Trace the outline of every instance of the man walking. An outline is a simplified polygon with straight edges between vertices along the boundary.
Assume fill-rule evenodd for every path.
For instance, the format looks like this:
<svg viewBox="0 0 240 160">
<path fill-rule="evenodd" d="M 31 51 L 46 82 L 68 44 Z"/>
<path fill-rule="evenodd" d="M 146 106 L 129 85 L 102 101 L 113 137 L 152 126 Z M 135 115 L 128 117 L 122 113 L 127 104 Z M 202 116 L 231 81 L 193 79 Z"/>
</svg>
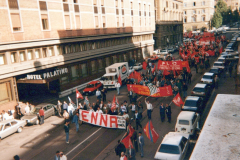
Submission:
<svg viewBox="0 0 240 160">
<path fill-rule="evenodd" d="M 121 85 L 118 81 L 117 83 L 116 81 L 115 86 L 117 90 L 117 94 L 119 95 L 120 93 L 120 89 Z"/>
<path fill-rule="evenodd" d="M 60 152 L 58 151 L 56 151 L 56 153 L 54 157 L 54 160 L 60 160 Z"/>
<path fill-rule="evenodd" d="M 187 97 L 187 93 L 188 87 L 184 81 L 183 84 L 182 88 L 183 92 L 183 97 L 186 98 Z"/>
<path fill-rule="evenodd" d="M 40 124 L 41 126 L 44 122 L 44 111 L 42 106 L 40 110 L 39 110 Z"/>
<path fill-rule="evenodd" d="M 63 107 L 64 108 L 62 109 L 67 111 L 68 109 L 68 103 L 67 105 L 66 101 L 64 101 Z"/>
<path fill-rule="evenodd" d="M 130 147 L 132 146 L 130 145 L 129 145 L 128 158 L 128 160 L 136 160 L 135 155 L 136 154 L 134 149 Z"/>
<path fill-rule="evenodd" d="M 151 118 L 151 113 L 153 109 L 151 102 L 150 104 L 148 99 L 146 102 L 147 97 L 146 99 L 145 97 L 145 101 L 147 108 L 147 114 L 149 121 Z"/>
<path fill-rule="evenodd" d="M 106 93 L 107 93 L 106 89 L 103 88 L 101 91 L 103 100 L 103 102 L 106 102 Z"/>
<path fill-rule="evenodd" d="M 215 87 L 217 90 L 218 88 L 219 79 L 217 75 L 216 75 L 214 79 Z"/>
<path fill-rule="evenodd" d="M 97 98 L 100 102 L 102 97 L 101 95 L 101 91 L 98 89 L 97 88 L 96 95 Z"/>
<path fill-rule="evenodd" d="M 129 95 L 130 104 L 132 102 L 133 92 L 133 90 L 131 88 L 128 94 L 129 94 L 128 97 Z"/>
<path fill-rule="evenodd" d="M 133 127 L 134 131 L 131 138 L 133 144 L 136 152 L 138 152 L 138 148 L 137 135 L 137 130 L 136 132 L 135 127 Z"/>
<path fill-rule="evenodd" d="M 66 135 L 66 143 L 69 144 L 69 125 L 70 121 L 66 121 L 64 127 Z"/>
<path fill-rule="evenodd" d="M 139 134 L 138 141 L 141 153 L 140 154 L 142 158 L 144 155 L 143 151 L 144 141 L 144 137 L 142 136 L 142 132 L 139 132 Z"/>
<path fill-rule="evenodd" d="M 171 105 L 170 107 L 167 103 L 166 105 L 166 113 L 168 120 L 169 123 L 171 123 Z"/>
<path fill-rule="evenodd" d="M 126 153 L 124 152 L 126 152 L 126 148 L 125 147 L 120 141 L 121 140 L 118 140 L 118 144 L 116 148 L 115 147 L 115 151 L 116 155 L 120 157 L 122 152 Z"/>
<path fill-rule="evenodd" d="M 63 153 L 63 152 L 60 152 L 60 160 L 67 160 L 66 154 L 65 156 Z"/>
<path fill-rule="evenodd" d="M 141 117 L 137 110 L 136 109 L 134 118 L 136 122 L 136 130 L 138 130 L 138 126 L 140 126 L 141 129 L 142 127 L 142 125 L 140 123 Z"/>
<path fill-rule="evenodd" d="M 164 103 L 162 103 L 159 108 L 160 110 L 160 116 L 162 123 L 165 119 L 165 108 L 163 104 Z"/>
<path fill-rule="evenodd" d="M 72 123 L 75 123 L 76 127 L 76 132 L 80 131 L 79 130 L 79 113 L 77 111 L 73 118 Z"/>
<path fill-rule="evenodd" d="M 62 108 L 61 110 L 62 106 L 62 104 L 59 99 L 57 105 L 57 110 L 60 117 L 62 117 L 61 113 L 62 115 Z"/>
</svg>

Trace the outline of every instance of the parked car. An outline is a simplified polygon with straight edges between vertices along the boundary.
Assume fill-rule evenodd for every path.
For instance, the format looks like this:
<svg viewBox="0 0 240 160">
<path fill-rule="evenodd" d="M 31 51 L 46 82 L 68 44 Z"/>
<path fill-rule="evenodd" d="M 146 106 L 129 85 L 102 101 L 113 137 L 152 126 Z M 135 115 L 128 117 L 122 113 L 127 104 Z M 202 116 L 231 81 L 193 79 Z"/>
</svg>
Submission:
<svg viewBox="0 0 240 160">
<path fill-rule="evenodd" d="M 211 92 L 211 88 L 210 85 L 207 84 L 197 83 L 193 89 L 191 93 L 192 96 L 198 96 L 203 97 L 203 101 L 205 102 L 207 101 L 209 97 Z"/>
<path fill-rule="evenodd" d="M 215 73 L 214 74 L 219 76 L 221 73 L 220 69 L 217 67 L 212 67 L 209 72 L 211 73 Z"/>
<path fill-rule="evenodd" d="M 201 97 L 195 96 L 187 96 L 185 100 L 184 105 L 182 107 L 182 111 L 191 111 L 199 113 L 201 113 L 203 109 L 203 99 Z"/>
<path fill-rule="evenodd" d="M 221 62 L 225 63 L 226 59 L 224 56 L 220 56 L 217 60 L 217 62 Z"/>
<path fill-rule="evenodd" d="M 176 132 L 168 132 L 170 133 L 166 134 L 162 141 L 162 143 L 160 144 L 154 157 L 154 159 L 175 160 L 183 160 L 185 156 L 189 146 L 189 138 L 190 138 L 189 134 L 180 133 Z"/>
<path fill-rule="evenodd" d="M 169 53 L 173 53 L 175 50 L 173 47 L 169 47 L 168 50 Z"/>
<path fill-rule="evenodd" d="M 210 72 L 206 72 L 201 79 L 201 82 L 204 83 L 212 85 L 214 84 L 214 80 L 215 74 Z"/>
<path fill-rule="evenodd" d="M 90 82 L 89 82 L 83 91 L 83 95 L 95 95 L 95 94 L 98 88 L 99 89 L 101 90 L 103 88 L 103 84 L 99 81 L 92 81 Z"/>
<path fill-rule="evenodd" d="M 38 114 L 39 114 L 39 110 L 40 110 L 42 106 L 44 111 L 45 116 L 44 114 L 44 119 L 46 119 L 54 115 L 56 115 L 56 106 L 53 104 L 41 103 L 43 104 L 40 104 L 33 108 L 29 114 L 25 114 L 21 119 L 21 120 L 25 120 L 27 123 L 28 124 L 34 124 L 38 125 L 40 121 L 40 118 Z"/>
<path fill-rule="evenodd" d="M 134 65 L 133 68 L 133 69 L 137 70 L 136 71 L 144 69 L 143 68 L 143 67 L 141 63 L 138 63 Z"/>
<path fill-rule="evenodd" d="M 200 115 L 197 113 L 189 111 L 181 111 L 178 116 L 177 119 L 175 127 L 175 131 L 177 132 L 193 135 L 195 134 L 197 129 L 199 129 L 199 127 Z"/>
<path fill-rule="evenodd" d="M 225 68 L 225 66 L 223 62 L 214 62 L 213 67 L 218 67 L 222 72 Z"/>
<path fill-rule="evenodd" d="M 26 124 L 26 121 L 24 120 L 8 119 L 10 120 L 1 121 L 0 124 L 0 140 L 16 132 L 20 133 L 20 131 L 21 133 L 23 128 Z"/>
</svg>

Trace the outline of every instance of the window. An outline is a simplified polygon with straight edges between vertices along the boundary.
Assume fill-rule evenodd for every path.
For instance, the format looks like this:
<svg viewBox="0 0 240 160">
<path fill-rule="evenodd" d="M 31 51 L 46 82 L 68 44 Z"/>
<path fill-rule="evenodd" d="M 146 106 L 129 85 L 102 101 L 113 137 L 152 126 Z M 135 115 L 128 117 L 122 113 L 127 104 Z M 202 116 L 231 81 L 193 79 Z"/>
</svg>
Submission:
<svg viewBox="0 0 240 160">
<path fill-rule="evenodd" d="M 184 23 L 187 23 L 187 17 L 184 18 Z"/>
<path fill-rule="evenodd" d="M 71 79 L 74 80 L 75 80 L 79 78 L 79 72 L 78 65 L 73 65 L 75 66 L 71 66 Z"/>
<path fill-rule="evenodd" d="M 122 17 L 122 27 L 125 27 L 125 24 L 124 17 Z"/>
<path fill-rule="evenodd" d="M 116 9 L 116 15 L 119 15 L 119 9 Z"/>
<path fill-rule="evenodd" d="M 134 26 L 134 21 L 132 16 L 131 19 L 131 25 Z"/>
<path fill-rule="evenodd" d="M 102 6 L 102 14 L 105 14 L 105 7 Z"/>
<path fill-rule="evenodd" d="M 185 16 L 187 13 L 187 11 L 184 11 Z"/>
<path fill-rule="evenodd" d="M 45 1 L 39 1 L 40 11 L 41 11 L 41 15 L 42 29 L 44 30 L 48 30 L 49 29 L 48 22 L 47 6 L 47 5 Z"/>
<path fill-rule="evenodd" d="M 184 3 L 184 7 L 187 7 L 187 3 Z"/>
<path fill-rule="evenodd" d="M 202 1 L 202 5 L 205 6 L 205 1 Z"/>
<path fill-rule="evenodd" d="M 104 67 L 102 59 L 98 59 L 98 70 L 100 71 L 104 71 Z"/>
<path fill-rule="evenodd" d="M 139 16 L 141 16 L 141 3 L 139 3 Z"/>
<path fill-rule="evenodd" d="M 17 124 L 17 122 L 16 121 L 12 121 L 11 124 L 12 126 Z"/>
<path fill-rule="evenodd" d="M 193 14 L 196 14 L 196 10 L 193 10 Z"/>
<path fill-rule="evenodd" d="M 60 81 L 61 84 L 65 84 L 69 83 L 69 77 L 67 76 L 63 77 L 62 78 L 61 76 Z"/>
<path fill-rule="evenodd" d="M 88 74 L 87 70 L 87 66 L 85 62 L 84 64 L 81 64 L 81 73 L 83 77 L 86 77 Z"/>
<path fill-rule="evenodd" d="M 5 63 L 5 54 L 0 54 L 0 65 L 4 65 Z"/>
<path fill-rule="evenodd" d="M 119 27 L 119 17 L 117 17 L 117 27 Z"/>
<path fill-rule="evenodd" d="M 54 56 L 54 51 L 53 47 L 49 47 L 48 54 L 49 52 L 49 56 Z"/>
<path fill-rule="evenodd" d="M 116 9 L 118 6 L 118 0 L 115 0 Z"/>
<path fill-rule="evenodd" d="M 176 9 L 178 9 L 178 4 L 176 4 Z"/>
<path fill-rule="evenodd" d="M 205 9 L 202 9 L 202 13 L 205 13 Z"/>
<path fill-rule="evenodd" d="M 131 16 L 133 16 L 133 2 L 130 2 L 131 8 Z"/>
<path fill-rule="evenodd" d="M 144 16 L 146 16 L 146 4 L 144 4 Z"/>
<path fill-rule="evenodd" d="M 75 15 L 76 23 L 76 28 L 79 29 L 80 29 L 80 15 Z"/>
<path fill-rule="evenodd" d="M 104 6 L 104 0 L 101 0 L 101 6 Z"/>
<path fill-rule="evenodd" d="M 124 8 L 124 2 L 125 1 L 121 0 L 121 7 Z"/>
<path fill-rule="evenodd" d="M 11 52 L 11 63 L 16 63 L 17 61 L 17 52 Z"/>
<path fill-rule="evenodd" d="M 8 0 L 8 1 L 10 12 L 11 19 L 13 32 L 17 31 L 21 31 L 22 30 L 21 25 L 20 14 L 19 10 L 18 1 L 16 0 Z"/>
<path fill-rule="evenodd" d="M 94 13 L 97 14 L 98 12 L 98 7 L 96 6 L 94 6 Z"/>
<path fill-rule="evenodd" d="M 28 60 L 32 60 L 33 58 L 33 54 L 32 50 L 28 50 L 27 56 L 28 58 Z"/>
<path fill-rule="evenodd" d="M 166 1 L 166 6 L 168 9 L 168 1 Z"/>
<path fill-rule="evenodd" d="M 173 8 L 175 8 L 174 3 L 173 4 Z"/>
<path fill-rule="evenodd" d="M 202 21 L 205 21 L 205 16 L 203 16 L 202 19 Z"/>
<path fill-rule="evenodd" d="M 17 10 L 19 9 L 17 0 L 8 0 L 9 5 L 9 9 L 16 9 L 14 10 L 18 9 Z"/>
<path fill-rule="evenodd" d="M 95 27 L 98 28 L 99 28 L 99 25 L 98 16 L 95 16 Z"/>
<path fill-rule="evenodd" d="M 70 18 L 70 16 L 68 15 L 63 16 L 65 17 L 65 25 L 66 29 L 71 29 Z"/>
<path fill-rule="evenodd" d="M 193 2 L 193 6 L 196 6 L 196 2 Z"/>
<path fill-rule="evenodd" d="M 25 55 L 25 51 L 20 51 L 19 55 L 20 53 L 20 60 L 21 62 L 26 60 Z"/>
<path fill-rule="evenodd" d="M 122 15 L 124 15 L 124 9 L 122 9 Z"/>
<path fill-rule="evenodd" d="M 47 57 L 47 48 L 43 48 L 42 50 L 43 56 L 43 58 Z"/>
<path fill-rule="evenodd" d="M 196 17 L 192 17 L 192 22 L 196 22 Z"/>
<path fill-rule="evenodd" d="M 94 60 L 95 61 L 91 61 L 90 65 L 91 63 L 91 72 L 92 74 L 97 73 L 96 66 L 96 61 Z"/>
<path fill-rule="evenodd" d="M 62 55 L 62 48 L 59 46 L 57 46 L 57 51 L 58 55 Z"/>
<path fill-rule="evenodd" d="M 106 28 L 106 21 L 105 16 L 102 16 L 103 29 L 104 28 Z"/>
<path fill-rule="evenodd" d="M 97 0 L 93 0 L 93 5 L 97 5 Z"/>
<path fill-rule="evenodd" d="M 40 58 L 40 49 L 35 49 L 35 57 L 36 59 Z"/>
</svg>

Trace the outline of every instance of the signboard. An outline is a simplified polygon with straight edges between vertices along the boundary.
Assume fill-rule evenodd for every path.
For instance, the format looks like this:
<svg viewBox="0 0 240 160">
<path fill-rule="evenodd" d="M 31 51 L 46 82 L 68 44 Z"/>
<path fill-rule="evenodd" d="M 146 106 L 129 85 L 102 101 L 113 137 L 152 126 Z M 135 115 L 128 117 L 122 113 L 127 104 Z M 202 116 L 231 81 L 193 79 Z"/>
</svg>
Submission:
<svg viewBox="0 0 240 160">
<path fill-rule="evenodd" d="M 181 62 L 177 61 L 163 61 L 159 60 L 158 63 L 158 69 L 161 70 L 182 70 Z"/>
<path fill-rule="evenodd" d="M 27 75 L 26 79 L 31 80 L 39 80 L 46 79 L 61 75 L 69 73 L 68 72 L 68 68 L 60 68 L 62 69 L 57 69 L 53 71 L 47 72 L 40 74 L 33 74 L 35 75 L 27 74 Z"/>
<path fill-rule="evenodd" d="M 92 112 L 84 110 L 80 110 L 79 120 L 95 125 L 103 127 L 110 128 L 126 129 L 126 120 L 121 116 L 111 115 L 103 114 L 95 112 Z"/>
</svg>

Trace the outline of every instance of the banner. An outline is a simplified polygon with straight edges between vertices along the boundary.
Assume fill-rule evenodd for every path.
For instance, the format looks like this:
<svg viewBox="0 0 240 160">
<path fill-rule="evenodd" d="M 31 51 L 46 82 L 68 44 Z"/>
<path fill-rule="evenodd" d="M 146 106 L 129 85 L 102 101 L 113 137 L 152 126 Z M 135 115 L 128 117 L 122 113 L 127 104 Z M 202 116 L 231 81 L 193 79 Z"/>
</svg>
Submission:
<svg viewBox="0 0 240 160">
<path fill-rule="evenodd" d="M 134 92 L 140 95 L 155 97 L 162 97 L 169 96 L 173 95 L 171 85 L 166 86 L 164 87 L 160 87 L 158 88 L 154 86 L 149 86 L 135 85 L 129 84 L 127 86 L 129 92 L 132 88 Z"/>
<path fill-rule="evenodd" d="M 181 61 L 163 61 L 159 60 L 158 63 L 158 70 L 182 70 Z"/>
<path fill-rule="evenodd" d="M 120 82 L 120 86 L 122 86 L 122 84 L 121 75 L 119 73 L 118 80 L 119 84 Z"/>
<path fill-rule="evenodd" d="M 206 51 L 209 55 L 210 56 L 215 56 L 215 51 L 209 50 L 207 51 Z"/>
<path fill-rule="evenodd" d="M 126 121 L 124 117 L 122 116 L 111 115 L 103 114 L 95 112 L 92 112 L 84 110 L 80 110 L 79 120 L 95 125 L 103 127 L 110 128 L 126 129 Z"/>
<path fill-rule="evenodd" d="M 155 130 L 153 127 L 151 120 L 149 120 L 149 121 L 144 128 L 144 133 L 146 134 L 147 138 L 151 140 L 151 142 L 155 143 L 159 137 L 159 135 Z"/>
<path fill-rule="evenodd" d="M 172 102 L 177 106 L 180 107 L 183 103 L 182 99 L 181 98 L 179 93 L 173 98 Z"/>
<path fill-rule="evenodd" d="M 139 83 L 141 80 L 142 82 L 142 78 L 140 73 L 136 71 L 132 72 L 129 76 L 129 78 L 137 79 Z"/>
<path fill-rule="evenodd" d="M 145 60 L 142 65 L 143 69 L 146 70 L 147 66 L 147 64 Z"/>
<path fill-rule="evenodd" d="M 78 99 L 79 98 L 84 99 L 81 93 L 76 89 L 76 98 Z"/>
</svg>

